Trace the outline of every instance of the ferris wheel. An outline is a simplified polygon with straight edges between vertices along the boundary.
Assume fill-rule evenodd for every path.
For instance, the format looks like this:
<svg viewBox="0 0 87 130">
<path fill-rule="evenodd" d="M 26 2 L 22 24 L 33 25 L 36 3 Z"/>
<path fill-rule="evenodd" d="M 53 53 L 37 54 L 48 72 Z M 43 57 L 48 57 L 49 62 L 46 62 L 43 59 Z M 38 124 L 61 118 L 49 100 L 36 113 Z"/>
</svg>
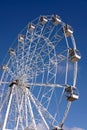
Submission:
<svg viewBox="0 0 87 130">
<path fill-rule="evenodd" d="M 14 46 L 9 49 L 7 58 L 1 66 L 1 72 L 2 70 L 0 81 L 0 130 L 37 130 L 41 129 L 50 130 L 63 130 L 63 126 L 67 117 L 70 107 L 73 101 L 77 100 L 79 97 L 78 92 L 76 87 L 77 71 L 77 64 L 81 57 L 79 51 L 77 50 L 75 40 L 73 34 L 73 29 L 68 24 L 64 23 L 58 15 L 49 15 L 47 16 L 41 16 L 35 19 L 28 24 L 18 36 L 14 44 Z"/>
</svg>

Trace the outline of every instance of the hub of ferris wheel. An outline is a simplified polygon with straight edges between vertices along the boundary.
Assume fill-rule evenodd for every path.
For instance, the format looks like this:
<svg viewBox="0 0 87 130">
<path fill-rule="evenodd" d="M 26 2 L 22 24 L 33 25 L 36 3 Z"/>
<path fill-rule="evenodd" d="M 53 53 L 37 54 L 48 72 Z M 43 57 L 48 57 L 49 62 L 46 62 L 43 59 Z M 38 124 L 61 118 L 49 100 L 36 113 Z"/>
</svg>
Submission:
<svg viewBox="0 0 87 130">
<path fill-rule="evenodd" d="M 14 44 L 15 47 L 11 47 L 9 50 L 9 55 L 6 60 L 1 67 L 2 73 L 0 81 L 0 130 L 37 130 L 41 129 L 50 130 L 63 130 L 63 127 L 71 106 L 72 102 L 79 98 L 79 94 L 76 86 L 77 72 L 77 67 L 78 62 L 81 58 L 80 52 L 77 49 L 75 40 L 73 34 L 73 30 L 71 26 L 63 22 L 59 15 L 45 15 L 37 18 L 32 21 L 28 24 L 18 36 Z"/>
</svg>

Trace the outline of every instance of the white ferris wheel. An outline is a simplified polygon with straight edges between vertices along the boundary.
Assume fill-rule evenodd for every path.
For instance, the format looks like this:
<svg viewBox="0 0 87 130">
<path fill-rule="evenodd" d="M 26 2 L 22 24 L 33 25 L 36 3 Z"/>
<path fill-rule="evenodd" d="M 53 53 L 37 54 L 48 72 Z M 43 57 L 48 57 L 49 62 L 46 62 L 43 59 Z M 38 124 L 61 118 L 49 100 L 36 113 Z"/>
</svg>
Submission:
<svg viewBox="0 0 87 130">
<path fill-rule="evenodd" d="M 79 97 L 76 86 L 77 72 L 77 64 L 81 57 L 78 50 L 77 50 L 72 28 L 67 24 L 64 23 L 58 15 L 51 15 L 49 16 L 41 16 L 37 18 L 30 22 L 18 36 L 15 42 L 14 46 L 9 49 L 7 58 L 1 67 L 2 72 L 0 80 L 0 130 L 37 130 L 41 129 L 50 130 L 63 130 L 63 126 L 68 114 L 71 105 L 73 101 L 78 99 Z"/>
</svg>

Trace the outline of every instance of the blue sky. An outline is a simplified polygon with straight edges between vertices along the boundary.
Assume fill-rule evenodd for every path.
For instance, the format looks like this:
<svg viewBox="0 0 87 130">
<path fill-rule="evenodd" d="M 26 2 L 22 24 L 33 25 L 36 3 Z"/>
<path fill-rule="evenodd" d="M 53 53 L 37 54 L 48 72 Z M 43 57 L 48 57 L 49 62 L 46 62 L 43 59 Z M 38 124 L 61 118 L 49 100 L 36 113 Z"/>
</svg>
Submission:
<svg viewBox="0 0 87 130">
<path fill-rule="evenodd" d="M 15 38 L 18 34 L 24 27 L 27 23 L 33 19 L 34 19 L 40 15 L 44 15 L 55 14 L 53 13 L 60 15 L 64 22 L 68 23 L 69 24 L 73 27 L 74 31 L 75 40 L 76 40 L 77 47 L 80 51 L 82 56 L 82 58 L 79 62 L 78 70 L 78 74 L 77 85 L 79 89 L 80 95 L 80 99 L 76 102 L 74 102 L 72 106 L 66 122 L 66 126 L 70 128 L 69 129 L 70 130 L 87 130 L 87 100 L 86 102 L 87 96 L 87 51 L 87 26 L 87 1 L 85 0 L 6 0 L 0 0 L 0 63 L 1 65 L 4 55 L 5 57 L 5 52 L 7 52 L 10 46 Z"/>
</svg>

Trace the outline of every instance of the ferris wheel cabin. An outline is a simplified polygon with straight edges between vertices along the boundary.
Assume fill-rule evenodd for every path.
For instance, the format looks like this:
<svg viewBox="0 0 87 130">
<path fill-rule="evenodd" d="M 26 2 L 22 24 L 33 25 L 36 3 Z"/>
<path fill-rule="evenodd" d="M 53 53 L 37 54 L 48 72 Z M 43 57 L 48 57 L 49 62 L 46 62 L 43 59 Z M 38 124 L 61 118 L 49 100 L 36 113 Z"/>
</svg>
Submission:
<svg viewBox="0 0 87 130">
<path fill-rule="evenodd" d="M 77 100 L 79 97 L 78 93 L 76 88 L 72 86 L 67 86 L 65 89 L 67 100 L 72 102 L 73 101 Z"/>
<path fill-rule="evenodd" d="M 58 25 L 61 21 L 61 20 L 60 16 L 56 15 L 54 15 L 52 16 L 52 20 L 54 24 L 54 25 Z"/>
<path fill-rule="evenodd" d="M 45 24 L 48 20 L 47 17 L 43 16 L 40 17 L 40 22 L 41 24 Z"/>
<path fill-rule="evenodd" d="M 81 58 L 81 56 L 78 50 L 70 49 L 69 50 L 69 57 L 72 62 L 76 62 L 80 60 Z"/>
<path fill-rule="evenodd" d="M 3 71 L 8 69 L 7 65 L 2 65 L 1 68 L 2 72 Z"/>
<path fill-rule="evenodd" d="M 63 128 L 58 126 L 54 126 L 56 127 L 52 129 L 54 130 L 63 130 Z"/>
<path fill-rule="evenodd" d="M 64 32 L 66 36 L 67 37 L 71 36 L 73 34 L 73 30 L 71 26 L 66 24 L 64 27 Z"/>
<path fill-rule="evenodd" d="M 31 23 L 31 24 L 28 25 L 29 32 L 30 30 L 31 32 L 35 29 L 35 25 Z"/>
<path fill-rule="evenodd" d="M 10 48 L 9 51 L 10 56 L 15 55 L 15 50 L 12 48 Z"/>
<path fill-rule="evenodd" d="M 21 34 L 19 34 L 18 37 L 18 42 L 20 42 L 20 43 L 24 42 L 24 36 Z"/>
</svg>

